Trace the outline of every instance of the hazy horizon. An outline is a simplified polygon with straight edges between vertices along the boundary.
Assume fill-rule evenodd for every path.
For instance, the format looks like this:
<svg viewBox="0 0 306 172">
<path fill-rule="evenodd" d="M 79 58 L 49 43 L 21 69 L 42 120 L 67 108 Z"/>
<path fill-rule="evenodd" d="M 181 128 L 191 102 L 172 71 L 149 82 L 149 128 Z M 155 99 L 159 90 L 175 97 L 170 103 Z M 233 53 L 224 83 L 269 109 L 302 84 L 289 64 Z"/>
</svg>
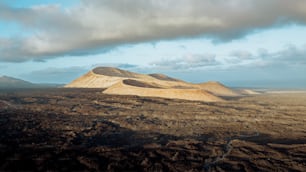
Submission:
<svg viewBox="0 0 306 172">
<path fill-rule="evenodd" d="M 306 1 L 298 0 L 289 1 L 285 0 L 235 0 L 219 1 L 207 0 L 203 1 L 193 0 L 138 0 L 130 1 L 120 0 L 116 1 L 108 0 L 69 0 L 65 1 L 55 0 L 26 0 L 22 1 L 0 0 L 0 76 L 4 75 L 21 79 L 35 83 L 55 83 L 64 84 L 68 83 L 97 66 L 109 66 L 140 73 L 161 73 L 190 82 L 218 81 L 231 87 L 274 88 L 306 89 Z"/>
</svg>

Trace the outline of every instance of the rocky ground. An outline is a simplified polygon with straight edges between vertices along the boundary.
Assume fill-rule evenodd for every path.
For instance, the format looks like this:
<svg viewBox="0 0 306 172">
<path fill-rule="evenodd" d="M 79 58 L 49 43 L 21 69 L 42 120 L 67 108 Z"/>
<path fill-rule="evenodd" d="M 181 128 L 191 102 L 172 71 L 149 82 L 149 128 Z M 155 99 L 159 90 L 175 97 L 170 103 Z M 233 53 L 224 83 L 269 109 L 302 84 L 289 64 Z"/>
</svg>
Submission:
<svg viewBox="0 0 306 172">
<path fill-rule="evenodd" d="M 306 171 L 306 94 L 267 94 L 231 99 L 226 102 L 212 103 L 131 96 L 125 96 L 103 95 L 99 89 L 43 89 L 39 90 L 0 90 L 0 171 Z"/>
</svg>

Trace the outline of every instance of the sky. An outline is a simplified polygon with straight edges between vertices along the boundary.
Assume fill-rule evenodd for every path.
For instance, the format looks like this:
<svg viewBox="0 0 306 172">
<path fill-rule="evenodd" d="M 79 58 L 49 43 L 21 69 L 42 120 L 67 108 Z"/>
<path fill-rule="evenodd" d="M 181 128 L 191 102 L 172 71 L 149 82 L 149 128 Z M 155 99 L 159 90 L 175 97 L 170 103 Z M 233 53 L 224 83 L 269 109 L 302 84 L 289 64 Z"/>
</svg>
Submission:
<svg viewBox="0 0 306 172">
<path fill-rule="evenodd" d="M 68 83 L 97 66 L 110 66 L 141 73 L 162 73 L 191 82 L 198 83 L 208 81 L 218 81 L 233 87 L 284 88 L 306 88 L 306 0 L 165 0 L 38 0 L 0 0 L 0 75 L 15 77 L 37 83 Z"/>
</svg>

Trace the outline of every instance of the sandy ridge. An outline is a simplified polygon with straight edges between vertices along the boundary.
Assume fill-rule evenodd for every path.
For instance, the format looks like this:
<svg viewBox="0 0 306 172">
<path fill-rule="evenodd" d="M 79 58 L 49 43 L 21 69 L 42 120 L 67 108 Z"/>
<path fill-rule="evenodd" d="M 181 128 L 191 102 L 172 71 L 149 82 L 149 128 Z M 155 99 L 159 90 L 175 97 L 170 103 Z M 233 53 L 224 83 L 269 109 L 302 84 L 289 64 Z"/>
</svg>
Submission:
<svg viewBox="0 0 306 172">
<path fill-rule="evenodd" d="M 212 102 L 217 101 L 224 101 L 220 96 L 239 96 L 239 94 L 229 88 L 218 82 L 211 82 L 196 84 L 190 83 L 163 75 L 164 74 L 150 74 L 148 75 L 135 73 L 119 69 L 108 67 L 98 67 L 88 72 L 88 73 L 73 81 L 69 84 L 64 87 L 71 88 L 101 88 L 105 89 L 102 93 L 109 94 L 128 95 L 132 95 L 154 97 L 171 98 L 176 99 L 195 100 Z"/>
</svg>

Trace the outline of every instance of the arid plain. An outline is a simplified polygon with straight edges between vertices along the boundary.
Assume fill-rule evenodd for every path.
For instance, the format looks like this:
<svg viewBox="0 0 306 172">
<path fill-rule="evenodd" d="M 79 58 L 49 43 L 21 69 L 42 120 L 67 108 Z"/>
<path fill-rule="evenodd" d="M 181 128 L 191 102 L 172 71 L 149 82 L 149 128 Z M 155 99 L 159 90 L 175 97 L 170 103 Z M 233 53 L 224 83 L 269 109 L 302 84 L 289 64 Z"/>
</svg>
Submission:
<svg viewBox="0 0 306 172">
<path fill-rule="evenodd" d="M 101 89 L 60 88 L 62 89 L 19 90 L 1 91 L 0 96 L 0 165 L 0 171 L 15 170 L 46 171 L 50 170 L 63 171 L 126 171 L 269 171 L 306 171 L 306 94 L 301 93 L 271 94 L 250 95 L 233 98 L 220 102 L 209 102 L 133 96 L 127 95 L 110 95 L 101 93 Z"/>
<path fill-rule="evenodd" d="M 253 172 L 306 172 L 306 0 L 88 0 L 0 0 L 0 172 L 14 171 L 27 172 L 35 171 L 48 172 L 58 171 L 77 172 L 90 171 L 139 172 L 234 172 L 238 171 Z"/>
</svg>

